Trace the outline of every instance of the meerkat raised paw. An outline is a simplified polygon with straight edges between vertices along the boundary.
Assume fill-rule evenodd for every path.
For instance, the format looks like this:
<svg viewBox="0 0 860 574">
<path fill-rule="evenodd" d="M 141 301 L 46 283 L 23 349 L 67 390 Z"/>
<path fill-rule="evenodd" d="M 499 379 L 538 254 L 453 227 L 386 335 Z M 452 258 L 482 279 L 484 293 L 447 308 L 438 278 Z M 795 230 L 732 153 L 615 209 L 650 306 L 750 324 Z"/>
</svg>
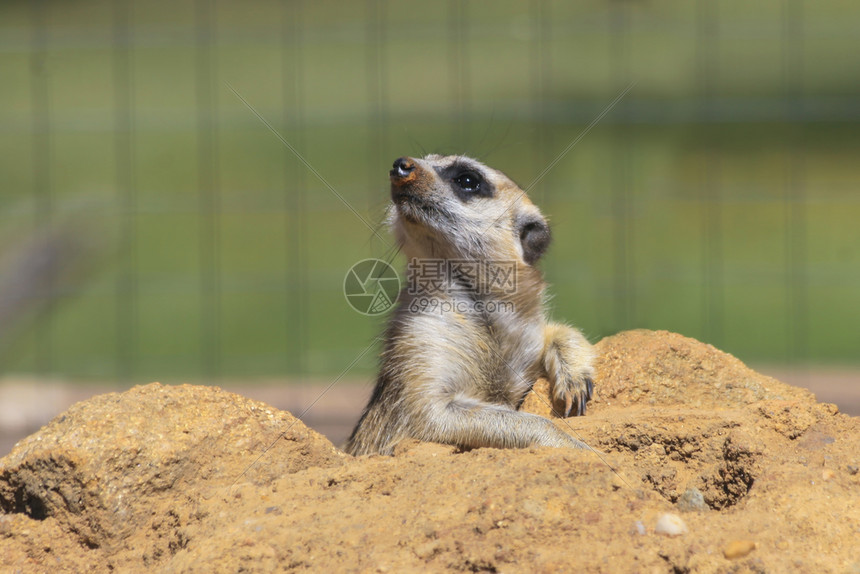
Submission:
<svg viewBox="0 0 860 574">
<path fill-rule="evenodd" d="M 584 416 L 587 402 L 593 393 L 593 371 L 592 362 L 594 357 L 593 348 L 579 331 L 566 325 L 555 323 L 548 323 L 544 330 L 545 343 L 543 357 L 543 363 L 546 374 L 552 386 L 553 397 L 565 406 L 562 414 L 566 417 L 572 414 Z"/>
<path fill-rule="evenodd" d="M 550 229 L 544 217 L 518 186 L 503 174 L 467 157 L 430 155 L 421 159 L 398 158 L 390 172 L 392 203 L 387 220 L 409 261 L 406 287 L 402 290 L 387 330 L 376 387 L 345 448 L 350 454 L 391 453 L 397 443 L 408 437 L 466 447 L 516 447 L 543 446 L 588 448 L 544 418 L 517 410 L 538 377 L 545 376 L 551 381 L 554 399 L 563 407 L 563 415 L 583 415 L 592 393 L 592 347 L 578 329 L 547 321 L 545 310 L 545 284 L 536 264 L 550 243 Z"/>
</svg>

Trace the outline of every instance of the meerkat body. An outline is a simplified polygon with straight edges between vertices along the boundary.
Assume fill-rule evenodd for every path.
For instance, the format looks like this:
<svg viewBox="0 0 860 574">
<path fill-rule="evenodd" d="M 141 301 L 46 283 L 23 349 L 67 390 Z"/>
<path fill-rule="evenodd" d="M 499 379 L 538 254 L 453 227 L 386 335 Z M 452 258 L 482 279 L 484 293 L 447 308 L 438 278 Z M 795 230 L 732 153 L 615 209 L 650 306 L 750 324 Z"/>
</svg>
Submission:
<svg viewBox="0 0 860 574">
<path fill-rule="evenodd" d="M 529 446 L 586 447 L 544 418 L 516 410 L 538 377 L 545 376 L 551 381 L 554 397 L 568 413 L 583 414 L 592 392 L 592 347 L 578 330 L 546 320 L 544 279 L 535 264 L 549 245 L 550 233 L 545 219 L 520 188 L 500 172 L 467 157 L 430 155 L 422 159 L 399 158 L 390 173 L 392 202 L 388 221 L 409 262 L 408 280 L 387 329 L 380 370 L 372 397 L 344 449 L 354 455 L 375 453 L 390 454 L 399 441 L 410 438 L 469 447 L 525 447 Z"/>
</svg>

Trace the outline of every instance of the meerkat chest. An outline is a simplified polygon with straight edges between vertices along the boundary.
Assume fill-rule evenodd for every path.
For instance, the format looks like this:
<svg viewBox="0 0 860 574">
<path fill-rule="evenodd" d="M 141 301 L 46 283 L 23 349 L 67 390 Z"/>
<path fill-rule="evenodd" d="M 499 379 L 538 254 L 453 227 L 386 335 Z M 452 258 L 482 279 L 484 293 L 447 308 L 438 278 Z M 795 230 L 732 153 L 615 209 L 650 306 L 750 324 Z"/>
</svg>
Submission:
<svg viewBox="0 0 860 574">
<path fill-rule="evenodd" d="M 463 363 L 454 368 L 466 367 L 459 372 L 478 373 L 475 390 L 481 399 L 513 405 L 517 405 L 534 383 L 540 371 L 539 367 L 543 346 L 544 319 L 541 315 L 527 316 L 501 307 L 490 312 L 487 308 L 466 307 L 465 311 L 455 313 L 443 319 L 444 327 L 449 334 L 457 333 L 451 339 L 451 359 L 453 364 Z"/>
<path fill-rule="evenodd" d="M 418 388 L 447 395 L 459 395 L 500 404 L 518 406 L 539 375 L 545 323 L 542 313 L 538 308 L 531 315 L 493 301 L 481 301 L 467 295 L 446 294 L 446 296 L 430 299 L 419 297 L 407 298 L 402 301 L 397 322 L 399 326 L 392 355 L 411 380 L 417 374 Z"/>
<path fill-rule="evenodd" d="M 544 321 L 540 318 L 528 318 L 514 315 L 502 316 L 494 318 L 489 328 L 491 338 L 498 347 L 499 358 L 502 363 L 499 367 L 501 377 L 497 377 L 496 384 L 501 384 L 513 403 L 518 403 L 534 383 L 539 372 L 539 363 L 543 347 L 543 337 Z"/>
</svg>

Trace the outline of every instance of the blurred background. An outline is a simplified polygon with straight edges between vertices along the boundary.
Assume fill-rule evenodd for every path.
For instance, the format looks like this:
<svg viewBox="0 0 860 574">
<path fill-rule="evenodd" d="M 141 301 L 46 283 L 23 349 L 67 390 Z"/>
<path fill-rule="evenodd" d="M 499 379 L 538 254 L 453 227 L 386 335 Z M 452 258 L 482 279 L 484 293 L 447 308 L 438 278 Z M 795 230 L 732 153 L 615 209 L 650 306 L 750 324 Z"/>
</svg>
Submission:
<svg viewBox="0 0 860 574">
<path fill-rule="evenodd" d="M 359 260 L 391 254 L 391 239 L 380 225 L 388 197 L 387 171 L 395 157 L 436 152 L 474 155 L 526 186 L 573 144 L 530 194 L 552 221 L 555 241 L 542 265 L 554 293 L 552 316 L 579 325 L 593 340 L 629 328 L 667 329 L 706 341 L 785 381 L 807 386 L 846 411 L 860 413 L 860 66 L 856 34 L 860 5 L 838 0 L 685 1 L 660 0 L 395 2 L 388 1 L 19 1 L 0 1 L 0 375 L 0 454 L 79 397 L 147 382 L 217 384 L 301 413 L 338 381 L 303 417 L 338 441 L 354 422 L 372 386 L 378 335 L 386 318 L 356 314 L 343 297 L 344 274 Z"/>
</svg>

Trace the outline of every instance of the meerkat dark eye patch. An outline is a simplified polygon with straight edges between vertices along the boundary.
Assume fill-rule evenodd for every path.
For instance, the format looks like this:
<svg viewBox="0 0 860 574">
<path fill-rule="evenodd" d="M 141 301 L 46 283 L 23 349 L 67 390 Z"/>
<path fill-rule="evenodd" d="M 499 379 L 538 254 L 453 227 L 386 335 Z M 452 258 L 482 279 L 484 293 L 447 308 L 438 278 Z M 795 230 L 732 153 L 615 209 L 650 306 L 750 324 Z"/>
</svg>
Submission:
<svg viewBox="0 0 860 574">
<path fill-rule="evenodd" d="M 550 243 L 551 239 L 551 235 L 549 227 L 546 222 L 541 219 L 526 219 L 518 223 L 519 237 L 523 251 L 523 257 L 525 262 L 530 265 L 536 262 L 544 254 Z"/>
<path fill-rule="evenodd" d="M 468 164 L 459 162 L 438 170 L 440 177 L 449 182 L 452 190 L 457 197 L 463 201 L 467 201 L 476 197 L 492 197 L 494 193 L 493 185 L 477 170 L 473 168 Z"/>
</svg>

